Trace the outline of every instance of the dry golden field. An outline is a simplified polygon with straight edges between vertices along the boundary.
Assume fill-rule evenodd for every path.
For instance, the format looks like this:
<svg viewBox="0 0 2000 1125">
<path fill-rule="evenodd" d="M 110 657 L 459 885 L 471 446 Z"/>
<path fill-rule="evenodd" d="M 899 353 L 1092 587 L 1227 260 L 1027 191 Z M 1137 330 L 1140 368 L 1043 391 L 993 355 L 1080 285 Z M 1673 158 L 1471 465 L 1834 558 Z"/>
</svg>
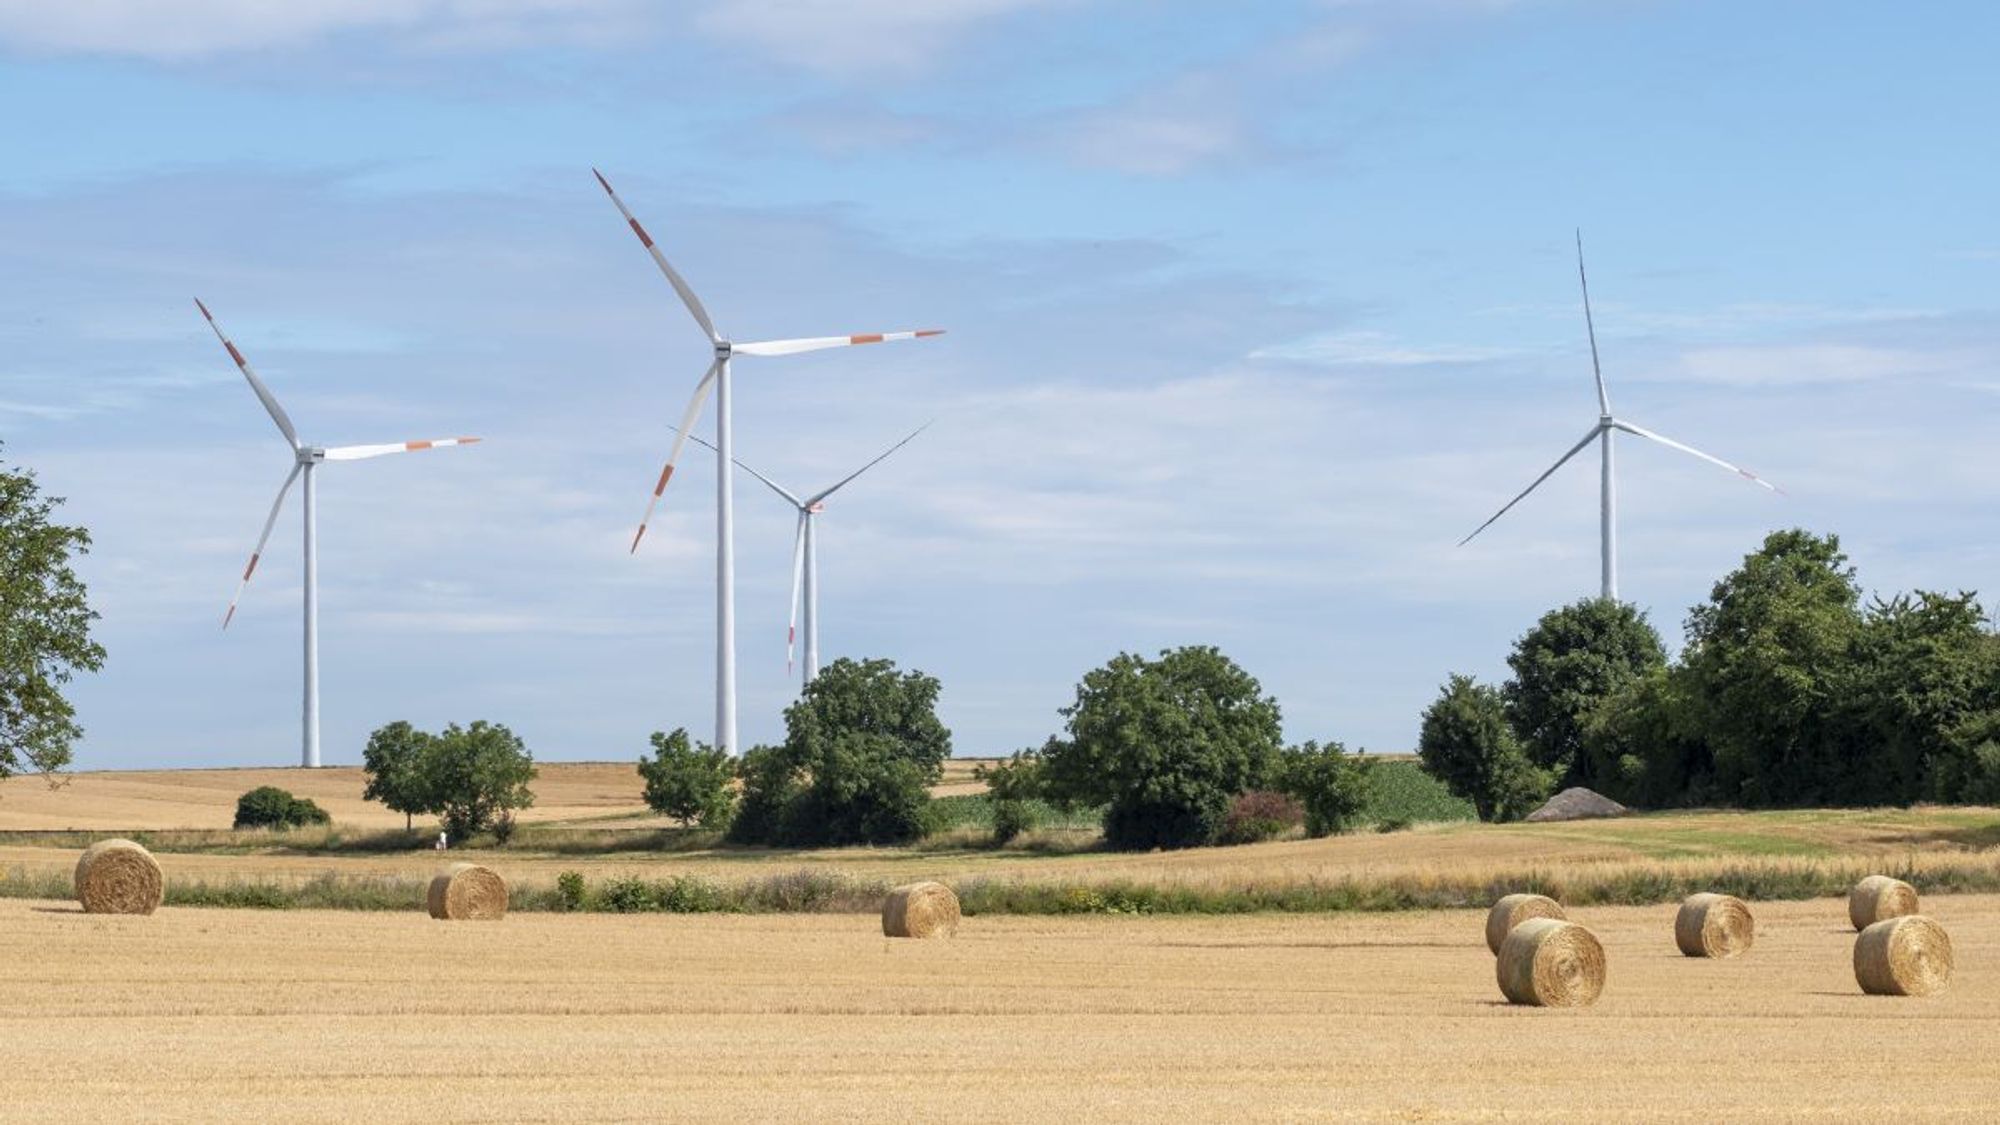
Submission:
<svg viewBox="0 0 2000 1125">
<path fill-rule="evenodd" d="M 1210 1119 L 1690 1121 L 1989 1120 L 2000 1081 L 2000 896 L 1954 896 L 1927 905 L 1951 930 L 1960 967 L 1946 994 L 1921 1000 L 1863 997 L 1850 972 L 1852 936 L 1839 901 L 1759 904 L 1756 948 L 1735 962 L 1690 961 L 1674 952 L 1671 906 L 1574 911 L 1605 940 L 1611 971 L 1602 1001 L 1587 1011 L 1523 1010 L 1500 1003 L 1477 912 L 1183 919 L 970 919 L 952 942 L 888 942 L 867 916 L 699 916 L 514 915 L 499 924 L 437 923 L 422 915 L 165 909 L 150 918 L 86 917 L 71 904 L 0 900 L 0 1041 L 9 1045 L 4 1094 L 7 1120 L 464 1121 Z"/>
<path fill-rule="evenodd" d="M 367 780 L 359 766 L 316 769 L 264 768 L 77 772 L 53 789 L 38 775 L 0 779 L 0 830 L 114 830 L 229 829 L 238 797 L 252 788 L 271 784 L 316 801 L 340 824 L 361 828 L 399 828 L 404 817 L 362 797 Z M 519 816 L 527 823 L 583 821 L 608 828 L 626 820 L 640 824 L 658 823 L 645 808 L 635 762 L 541 763 L 533 788 L 537 802 Z M 941 795 L 984 791 L 983 783 L 972 781 L 973 759 L 953 759 L 935 792 Z"/>
</svg>

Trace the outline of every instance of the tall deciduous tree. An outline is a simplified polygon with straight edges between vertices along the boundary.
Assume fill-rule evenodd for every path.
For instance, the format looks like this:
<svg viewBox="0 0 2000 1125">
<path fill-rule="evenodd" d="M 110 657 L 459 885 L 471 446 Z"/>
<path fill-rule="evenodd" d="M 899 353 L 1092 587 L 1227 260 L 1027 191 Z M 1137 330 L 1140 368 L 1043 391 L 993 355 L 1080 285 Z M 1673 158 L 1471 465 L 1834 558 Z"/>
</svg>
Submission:
<svg viewBox="0 0 2000 1125">
<path fill-rule="evenodd" d="M 1501 687 L 1508 719 L 1530 761 L 1553 774 L 1558 785 L 1601 785 L 1604 779 L 1592 775 L 1591 760 L 1583 748 L 1585 723 L 1604 700 L 1666 663 L 1664 649 L 1657 633 L 1639 609 L 1614 599 L 1590 598 L 1550 611 L 1519 639 L 1507 661 L 1514 675 Z"/>
<path fill-rule="evenodd" d="M 0 467 L 0 778 L 28 769 L 48 773 L 70 764 L 73 743 L 82 733 L 63 688 L 77 671 L 96 671 L 106 658 L 103 648 L 90 638 L 90 625 L 98 616 L 89 608 L 85 586 L 72 569 L 72 559 L 87 553 L 91 539 L 85 529 L 53 522 L 52 515 L 61 500 L 42 496 L 33 473 Z"/>
<path fill-rule="evenodd" d="M 1125 653 L 1085 675 L 1072 704 L 1061 711 L 1067 720 L 1067 738 L 1051 739 L 1040 753 L 1042 786 L 1051 797 L 1071 803 L 1108 804 L 1104 833 L 1110 846 L 1128 849 L 1195 846 L 1214 842 L 1231 797 L 1268 784 L 1276 775 L 1281 744 L 1280 710 L 1255 679 L 1214 647 L 1192 646 L 1163 652 L 1156 661 Z"/>
<path fill-rule="evenodd" d="M 1501 693 L 1491 686 L 1478 684 L 1471 676 L 1453 674 L 1424 713 L 1419 737 L 1419 755 L 1426 769 L 1456 795 L 1471 801 L 1483 821 L 1513 821 L 1533 810 L 1553 789 L 1550 774 L 1531 763 L 1507 721 Z"/>
<path fill-rule="evenodd" d="M 1862 626 L 1859 587 L 1838 539 L 1795 529 L 1772 533 L 1738 568 L 1713 587 L 1709 601 L 1690 611 L 1684 660 L 1703 733 L 1714 755 L 1718 798 L 1751 806 L 1868 803 L 1871 798 L 1840 751 L 1839 723 L 1850 656 Z"/>
<path fill-rule="evenodd" d="M 787 738 L 781 746 L 755 748 L 742 759 L 744 794 L 730 835 L 741 842 L 804 845 L 905 842 L 922 835 L 930 785 L 938 780 L 951 750 L 951 734 L 935 713 L 940 681 L 919 672 L 900 673 L 892 661 L 841 659 L 824 668 L 786 711 Z"/>
</svg>

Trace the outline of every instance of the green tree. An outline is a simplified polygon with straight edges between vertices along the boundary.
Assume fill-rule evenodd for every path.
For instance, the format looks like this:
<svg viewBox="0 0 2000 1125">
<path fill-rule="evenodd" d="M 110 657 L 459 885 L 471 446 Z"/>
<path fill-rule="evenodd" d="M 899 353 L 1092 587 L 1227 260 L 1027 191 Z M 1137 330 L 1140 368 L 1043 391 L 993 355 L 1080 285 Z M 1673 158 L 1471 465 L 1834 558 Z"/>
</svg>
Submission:
<svg viewBox="0 0 2000 1125">
<path fill-rule="evenodd" d="M 1870 800 L 1869 771 L 1846 757 L 1840 729 L 1843 694 L 1852 684 L 1849 661 L 1862 626 L 1858 584 L 1835 535 L 1819 537 L 1797 529 L 1772 533 L 1738 568 L 1715 585 L 1708 602 L 1691 610 L 1683 659 L 1702 733 L 1713 753 L 1718 798 L 1751 806 L 1860 803 Z"/>
<path fill-rule="evenodd" d="M 483 830 L 494 829 L 504 834 L 511 830 L 513 811 L 533 805 L 529 784 L 537 774 L 531 754 L 521 739 L 505 726 L 478 720 L 465 727 L 451 724 L 427 746 L 420 765 L 436 812 L 451 840 L 464 840 Z"/>
<path fill-rule="evenodd" d="M 950 732 L 935 714 L 940 682 L 920 672 L 900 673 L 892 661 L 839 659 L 821 671 L 786 712 L 787 738 L 781 747 L 760 748 L 744 756 L 744 805 L 731 831 L 732 838 L 745 842 L 806 846 L 905 842 L 922 835 L 930 785 L 938 780 L 951 750 Z"/>
<path fill-rule="evenodd" d="M 1680 665 L 1653 669 L 1613 691 L 1584 721 L 1583 743 L 1594 785 L 1607 796 L 1634 807 L 1657 808 L 1699 805 L 1712 801 L 1714 762 L 1690 696 L 1689 677 Z"/>
<path fill-rule="evenodd" d="M 1590 598 L 1550 611 L 1519 639 L 1507 661 L 1514 675 L 1501 688 L 1508 719 L 1530 761 L 1553 774 L 1559 786 L 1590 785 L 1602 788 L 1603 779 L 1592 774 L 1590 758 L 1583 752 L 1585 722 L 1604 700 L 1667 662 L 1661 639 L 1640 610 L 1616 599 Z"/>
<path fill-rule="evenodd" d="M 1349 830 L 1359 819 L 1370 799 L 1372 763 L 1348 753 L 1339 742 L 1330 741 L 1323 745 L 1310 741 L 1282 752 L 1278 774 L 1280 790 L 1298 798 L 1305 808 L 1305 826 L 1308 835 L 1316 838 Z"/>
<path fill-rule="evenodd" d="M 1554 785 L 1550 774 L 1530 761 L 1506 719 L 1505 705 L 1499 691 L 1468 676 L 1453 674 L 1423 715 L 1418 752 L 1425 768 L 1456 795 L 1471 801 L 1482 821 L 1518 820 L 1548 796 Z"/>
<path fill-rule="evenodd" d="M 429 777 L 424 765 L 425 754 L 435 740 L 435 736 L 415 728 L 406 721 L 396 721 L 381 727 L 371 734 L 363 753 L 366 783 L 364 799 L 380 802 L 393 811 L 406 812 L 406 832 L 413 826 L 413 815 L 437 812 L 435 799 L 429 789 Z"/>
<path fill-rule="evenodd" d="M 78 670 L 97 671 L 105 659 L 104 649 L 90 638 L 90 626 L 98 615 L 89 608 L 85 586 L 72 569 L 72 560 L 87 553 L 91 539 L 85 529 L 51 521 L 60 499 L 42 497 L 33 473 L 0 468 L 0 779 L 27 769 L 49 774 L 70 763 L 73 743 L 82 733 L 62 689 Z"/>
<path fill-rule="evenodd" d="M 1191 646 L 1162 652 L 1157 661 L 1125 653 L 1085 675 L 1070 706 L 1062 709 L 1068 738 L 1052 738 L 1039 754 L 1043 787 L 1052 798 L 1073 804 L 1106 804 L 1105 839 L 1114 848 L 1192 847 L 1214 842 L 1231 798 L 1272 779 L 1281 746 L 1280 710 L 1255 679 L 1213 647 Z"/>
<path fill-rule="evenodd" d="M 330 815 L 312 800 L 298 797 L 278 787 L 262 786 L 244 793 L 239 799 L 232 828 L 261 827 L 289 828 L 330 823 Z"/>
<path fill-rule="evenodd" d="M 678 819 L 685 824 L 714 828 L 727 822 L 735 807 L 736 797 L 733 784 L 736 773 L 735 763 L 726 751 L 703 744 L 696 747 L 683 727 L 670 733 L 654 732 L 650 737 L 654 755 L 639 760 L 638 770 L 644 781 L 644 799 L 651 810 Z"/>
<path fill-rule="evenodd" d="M 1849 788 L 1876 802 L 1953 801 L 1982 799 L 1967 792 L 1986 771 L 1976 752 L 1984 729 L 2000 725 L 2000 639 L 1990 629 L 1974 593 L 1951 595 L 1921 591 L 1874 602 L 1866 611 L 1854 647 L 1850 684 L 1842 690 L 1844 755 L 1854 780 Z"/>
</svg>

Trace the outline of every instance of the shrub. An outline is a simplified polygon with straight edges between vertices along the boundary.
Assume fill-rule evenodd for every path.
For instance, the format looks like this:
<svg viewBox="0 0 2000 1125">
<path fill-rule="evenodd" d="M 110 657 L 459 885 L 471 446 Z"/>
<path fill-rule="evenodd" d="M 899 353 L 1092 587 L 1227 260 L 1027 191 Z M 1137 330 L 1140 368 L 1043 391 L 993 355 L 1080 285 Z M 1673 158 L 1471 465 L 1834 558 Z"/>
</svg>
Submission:
<svg viewBox="0 0 2000 1125">
<path fill-rule="evenodd" d="M 703 744 L 693 745 L 684 727 L 670 733 L 654 732 L 650 738 L 654 751 L 652 758 L 641 758 L 637 768 L 644 781 L 644 798 L 648 807 L 659 813 L 679 819 L 684 824 L 715 828 L 727 823 L 736 806 L 736 795 L 733 786 L 737 766 L 726 751 Z"/>
<path fill-rule="evenodd" d="M 1372 797 L 1372 764 L 1351 755 L 1337 741 L 1320 745 L 1311 741 L 1282 753 L 1279 774 L 1280 788 L 1302 802 L 1306 834 L 1316 838 L 1348 830 L 1362 816 Z"/>
<path fill-rule="evenodd" d="M 1236 796 L 1228 805 L 1216 842 L 1225 845 L 1236 845 L 1268 841 L 1305 822 L 1305 808 L 1299 800 L 1284 793 L 1270 790 L 1253 790 Z"/>
<path fill-rule="evenodd" d="M 572 912 L 584 909 L 586 902 L 586 887 L 584 875 L 576 871 L 564 871 L 558 875 L 556 883 L 556 908 L 561 911 Z"/>
<path fill-rule="evenodd" d="M 824 669 L 786 712 L 787 738 L 782 746 L 757 748 L 743 757 L 743 804 L 729 834 L 739 842 L 801 846 L 908 842 L 924 835 L 930 785 L 938 780 L 950 751 L 950 733 L 935 715 L 939 681 L 920 672 L 899 673 L 891 661 L 839 659 Z"/>
<path fill-rule="evenodd" d="M 330 823 L 330 815 L 310 799 L 300 798 L 278 787 L 264 786 L 249 790 L 239 798 L 233 824 L 233 828 L 289 828 Z"/>
<path fill-rule="evenodd" d="M 1104 838 L 1113 848 L 1185 847 L 1213 843 L 1232 797 L 1270 781 L 1280 748 L 1280 710 L 1255 679 L 1213 647 L 1187 647 L 1163 652 L 1156 661 L 1125 653 L 1085 675 L 1072 705 L 1063 709 L 1068 738 L 1052 738 L 1037 755 L 1041 786 L 1050 799 L 1069 804 L 1108 804 Z"/>
<path fill-rule="evenodd" d="M 999 798 L 994 801 L 992 809 L 993 819 L 993 842 L 995 847 L 1003 847 L 1026 831 L 1034 827 L 1034 820 L 1026 802 L 1016 798 Z"/>
</svg>

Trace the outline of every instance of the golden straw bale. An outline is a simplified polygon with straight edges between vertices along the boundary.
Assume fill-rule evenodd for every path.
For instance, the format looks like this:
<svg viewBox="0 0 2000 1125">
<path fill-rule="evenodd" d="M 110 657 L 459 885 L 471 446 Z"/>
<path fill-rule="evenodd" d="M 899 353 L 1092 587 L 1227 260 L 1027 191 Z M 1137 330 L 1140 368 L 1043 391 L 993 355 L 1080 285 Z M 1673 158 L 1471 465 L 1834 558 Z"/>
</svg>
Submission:
<svg viewBox="0 0 2000 1125">
<path fill-rule="evenodd" d="M 1848 903 L 1850 920 L 1855 930 L 1860 931 L 1882 920 L 1916 914 L 1919 909 L 1917 893 L 1909 884 L 1883 875 L 1871 875 L 1861 880 L 1851 889 Z"/>
<path fill-rule="evenodd" d="M 427 896 L 429 913 L 434 918 L 444 920 L 499 920 L 505 916 L 508 904 L 508 888 L 504 879 L 490 868 L 470 863 L 455 863 L 439 872 L 430 883 Z"/>
<path fill-rule="evenodd" d="M 941 883 L 926 881 L 897 887 L 889 892 L 882 909 L 882 925 L 884 936 L 919 938 L 949 937 L 956 933 L 961 914 L 958 898 L 950 888 Z"/>
<path fill-rule="evenodd" d="M 1512 1003 L 1556 1007 L 1583 1007 L 1595 1002 L 1602 990 L 1606 976 L 1606 960 L 1602 945 L 1588 929 L 1572 922 L 1551 918 L 1531 918 L 1510 930 L 1497 955 L 1496 975 L 1502 992 Z"/>
<path fill-rule="evenodd" d="M 93 843 L 80 856 L 74 872 L 74 891 L 86 913 L 130 914 L 149 915 L 162 904 L 164 896 L 164 878 L 159 864 L 143 846 L 126 839 L 109 839 Z"/>
<path fill-rule="evenodd" d="M 1552 898 L 1537 894 L 1518 893 L 1507 895 L 1498 900 L 1490 910 L 1486 923 L 1486 941 L 1490 950 L 1497 955 L 1506 937 L 1514 927 L 1531 918 L 1567 919 L 1565 909 Z"/>
<path fill-rule="evenodd" d="M 1754 919 L 1747 905 L 1733 896 L 1711 893 L 1697 893 L 1684 900 L 1675 920 L 1675 940 L 1681 952 L 1688 957 L 1728 958 L 1749 951 L 1754 939 Z"/>
<path fill-rule="evenodd" d="M 1942 926 L 1930 918 L 1918 915 L 1907 915 L 1873 923 L 1857 936 L 1853 955 L 1856 980 L 1866 994 L 1927 996 L 1942 991 L 1953 971 L 1953 955 L 1950 939 Z"/>
</svg>

